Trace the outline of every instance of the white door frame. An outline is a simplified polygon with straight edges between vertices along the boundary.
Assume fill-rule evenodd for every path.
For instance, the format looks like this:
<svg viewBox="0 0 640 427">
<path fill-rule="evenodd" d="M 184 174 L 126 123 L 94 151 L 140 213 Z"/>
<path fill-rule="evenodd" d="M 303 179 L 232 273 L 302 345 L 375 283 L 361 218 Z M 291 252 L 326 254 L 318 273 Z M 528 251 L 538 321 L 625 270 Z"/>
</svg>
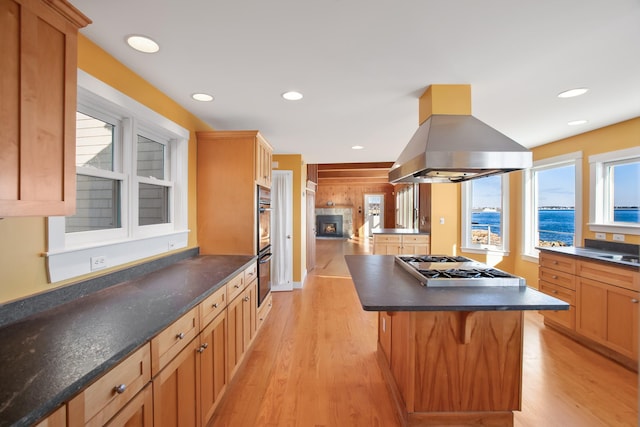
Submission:
<svg viewBox="0 0 640 427">
<path fill-rule="evenodd" d="M 293 247 L 293 171 L 287 170 L 274 170 L 272 176 L 271 199 L 272 197 L 271 228 L 271 240 L 273 257 L 272 260 L 271 276 L 272 281 L 271 288 L 272 291 L 291 291 L 293 288 Z M 285 180 L 284 185 L 280 186 L 279 180 Z"/>
<path fill-rule="evenodd" d="M 384 221 L 385 199 L 385 193 L 368 193 L 364 195 L 364 225 L 363 223 L 365 237 L 369 237 L 372 236 L 372 230 L 376 228 L 384 228 Z M 380 220 L 378 226 L 371 227 L 370 219 L 373 218 L 369 216 L 369 197 L 371 196 L 380 197 L 380 205 L 379 218 Z"/>
</svg>

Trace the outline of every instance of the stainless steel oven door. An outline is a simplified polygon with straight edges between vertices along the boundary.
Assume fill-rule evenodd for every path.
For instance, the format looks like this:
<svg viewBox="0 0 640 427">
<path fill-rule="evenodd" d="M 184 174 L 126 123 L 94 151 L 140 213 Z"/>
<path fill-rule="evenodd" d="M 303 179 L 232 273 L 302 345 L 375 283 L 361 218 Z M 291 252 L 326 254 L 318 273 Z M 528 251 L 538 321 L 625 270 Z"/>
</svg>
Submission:
<svg viewBox="0 0 640 427">
<path fill-rule="evenodd" d="M 272 254 L 269 247 L 259 254 L 258 263 L 258 305 L 259 307 L 271 290 L 271 260 Z"/>
<path fill-rule="evenodd" d="M 258 254 L 270 245 L 271 207 L 270 191 L 267 189 L 262 187 L 258 187 L 259 191 L 258 214 Z"/>
</svg>

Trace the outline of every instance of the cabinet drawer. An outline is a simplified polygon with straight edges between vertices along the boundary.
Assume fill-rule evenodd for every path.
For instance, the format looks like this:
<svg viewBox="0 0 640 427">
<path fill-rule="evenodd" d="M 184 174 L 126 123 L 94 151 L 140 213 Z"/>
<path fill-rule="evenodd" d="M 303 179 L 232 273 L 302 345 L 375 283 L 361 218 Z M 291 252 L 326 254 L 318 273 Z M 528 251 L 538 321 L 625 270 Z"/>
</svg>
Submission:
<svg viewBox="0 0 640 427">
<path fill-rule="evenodd" d="M 68 403 L 69 426 L 103 426 L 141 390 L 151 380 L 150 367 L 150 349 L 147 343 L 108 372 Z"/>
<path fill-rule="evenodd" d="M 543 251 L 541 251 L 539 255 L 539 265 L 542 267 L 546 267 L 552 269 L 557 270 L 571 274 L 576 274 L 576 261 L 574 257 L 554 254 Z"/>
<path fill-rule="evenodd" d="M 400 243 L 402 239 L 402 236 L 398 235 L 374 235 L 374 244 L 377 243 Z"/>
<path fill-rule="evenodd" d="M 429 242 L 429 236 L 427 235 L 403 235 L 402 238 L 403 243 L 416 244 L 428 244 Z"/>
<path fill-rule="evenodd" d="M 196 307 L 184 315 L 151 340 L 151 350 L 152 376 L 154 376 L 159 372 L 191 341 L 199 334 L 198 311 L 198 307 Z"/>
<path fill-rule="evenodd" d="M 257 310 L 257 322 L 256 329 L 259 329 L 266 319 L 268 315 L 272 308 L 272 296 L 270 292 Z"/>
<path fill-rule="evenodd" d="M 245 285 L 244 272 L 236 276 L 228 282 L 226 286 L 227 294 L 227 301 L 229 302 L 234 300 L 237 296 L 241 294 L 244 289 Z"/>
<path fill-rule="evenodd" d="M 226 286 L 223 286 L 216 291 L 202 302 L 199 307 L 200 319 L 200 327 L 203 328 L 209 324 L 212 320 L 226 308 Z"/>
<path fill-rule="evenodd" d="M 575 291 L 544 281 L 539 281 L 539 290 L 542 292 L 562 300 L 572 305 L 575 305 Z"/>
<path fill-rule="evenodd" d="M 569 310 L 547 311 L 540 311 L 545 316 L 545 320 L 546 319 L 570 329 L 575 330 L 576 318 L 575 306 L 570 306 Z"/>
<path fill-rule="evenodd" d="M 251 283 L 253 280 L 257 279 L 257 262 L 253 262 L 249 267 L 245 269 L 244 274 L 244 283 L 247 284 Z"/>
<path fill-rule="evenodd" d="M 563 271 L 551 269 L 544 267 L 539 268 L 539 280 L 569 289 L 574 290 L 576 289 L 576 279 L 574 275 Z"/>
<path fill-rule="evenodd" d="M 634 291 L 640 291 L 640 272 L 636 269 L 629 269 L 622 267 L 618 267 L 606 262 L 592 262 L 579 260 L 577 263 L 577 273 L 580 277 L 584 277 L 620 287 Z"/>
</svg>

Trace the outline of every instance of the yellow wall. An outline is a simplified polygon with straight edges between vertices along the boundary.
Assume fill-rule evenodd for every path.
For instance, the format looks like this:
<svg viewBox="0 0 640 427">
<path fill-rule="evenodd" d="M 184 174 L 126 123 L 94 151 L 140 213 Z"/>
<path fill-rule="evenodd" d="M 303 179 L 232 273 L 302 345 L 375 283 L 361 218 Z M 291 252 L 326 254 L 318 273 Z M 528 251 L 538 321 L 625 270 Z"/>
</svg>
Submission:
<svg viewBox="0 0 640 427">
<path fill-rule="evenodd" d="M 195 131 L 213 129 L 171 99 L 127 68 L 85 37 L 79 36 L 78 67 L 190 131 L 189 152 L 189 165 L 188 226 L 191 231 L 188 243 L 189 248 L 197 246 L 196 201 L 196 148 Z M 69 283 L 70 281 L 57 283 L 53 285 L 47 283 L 44 253 L 46 249 L 46 219 L 41 217 L 35 218 L 7 218 L 0 221 L 0 304 L 32 295 Z M 84 276 L 82 279 L 93 276 L 96 274 Z M 107 270 L 99 272 L 104 275 Z"/>
<path fill-rule="evenodd" d="M 306 204 L 305 199 L 306 169 L 306 165 L 301 155 L 297 154 L 293 155 L 273 155 L 274 166 L 277 161 L 277 166 L 273 170 L 288 170 L 293 171 L 293 256 L 293 281 L 301 283 L 303 279 L 303 273 L 306 269 Z"/>
<path fill-rule="evenodd" d="M 459 254 L 460 248 L 460 184 L 441 183 L 443 184 L 431 184 L 431 216 L 430 253 L 435 254 L 445 255 L 454 254 Z"/>
</svg>

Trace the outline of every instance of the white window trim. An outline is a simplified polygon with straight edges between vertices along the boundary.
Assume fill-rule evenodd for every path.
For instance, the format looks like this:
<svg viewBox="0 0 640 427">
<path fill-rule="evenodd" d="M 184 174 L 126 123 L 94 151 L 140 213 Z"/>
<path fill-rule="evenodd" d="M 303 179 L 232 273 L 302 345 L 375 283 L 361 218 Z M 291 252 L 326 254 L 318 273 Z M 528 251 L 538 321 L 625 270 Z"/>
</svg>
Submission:
<svg viewBox="0 0 640 427">
<path fill-rule="evenodd" d="M 640 158 L 640 147 L 634 147 L 600 154 L 589 156 L 590 172 L 590 191 L 591 197 L 589 211 L 589 220 L 588 225 L 590 231 L 597 232 L 620 233 L 634 235 L 640 235 L 640 225 L 636 225 L 613 223 L 607 223 L 605 219 L 607 210 L 610 208 L 608 200 L 605 200 L 605 190 L 604 186 L 608 179 L 605 164 L 633 158 Z"/>
<path fill-rule="evenodd" d="M 469 253 L 504 256 L 508 256 L 510 252 L 509 247 L 509 219 L 510 215 L 509 206 L 509 179 L 508 175 L 501 175 L 501 182 L 502 191 L 501 210 L 502 221 L 501 228 L 501 246 L 487 245 L 480 244 L 476 245 L 471 244 L 472 233 L 471 220 L 472 212 L 471 187 L 470 182 L 463 182 L 461 189 L 461 230 L 462 234 L 461 251 Z"/>
<path fill-rule="evenodd" d="M 574 226 L 575 230 L 574 237 L 574 242 L 582 242 L 582 158 L 583 156 L 581 151 L 577 151 L 536 161 L 533 163 L 533 167 L 523 172 L 523 188 L 522 192 L 523 196 L 523 212 L 521 228 L 523 230 L 522 247 L 522 259 L 528 261 L 537 263 L 539 259 L 539 250 L 535 249 L 533 242 L 534 239 L 533 230 L 537 228 L 538 216 L 534 214 L 538 208 L 534 195 L 533 174 L 534 170 L 542 170 L 562 166 L 566 166 L 573 162 L 575 174 L 575 181 Z"/>
<path fill-rule="evenodd" d="M 173 215 L 172 224 L 163 224 L 140 227 L 134 227 L 125 221 L 125 216 L 137 224 L 137 218 L 132 218 L 131 206 L 126 201 L 130 197 L 124 198 L 122 208 L 128 210 L 128 214 L 123 216 L 123 231 L 101 230 L 92 235 L 91 241 L 79 239 L 68 241 L 65 231 L 65 217 L 48 217 L 48 234 L 47 269 L 50 283 L 52 283 L 92 273 L 91 259 L 95 257 L 104 257 L 105 261 L 100 268 L 109 268 L 186 247 L 188 242 L 188 151 L 189 131 L 83 71 L 78 69 L 78 92 L 93 105 L 103 106 L 108 110 L 114 106 L 119 110 L 125 110 L 140 122 L 136 123 L 146 132 L 149 128 L 159 131 L 164 140 L 171 141 L 171 170 L 176 172 L 173 181 L 180 184 L 174 186 L 171 202 Z M 125 154 L 123 161 L 128 162 L 136 160 Z M 122 126 L 133 126 L 130 120 L 125 120 Z M 134 176 L 127 179 L 133 179 L 137 186 L 138 177 Z M 103 235 L 105 240 L 95 243 Z M 166 184 L 162 179 L 155 182 Z M 132 170 L 125 165 L 123 170 Z"/>
</svg>

